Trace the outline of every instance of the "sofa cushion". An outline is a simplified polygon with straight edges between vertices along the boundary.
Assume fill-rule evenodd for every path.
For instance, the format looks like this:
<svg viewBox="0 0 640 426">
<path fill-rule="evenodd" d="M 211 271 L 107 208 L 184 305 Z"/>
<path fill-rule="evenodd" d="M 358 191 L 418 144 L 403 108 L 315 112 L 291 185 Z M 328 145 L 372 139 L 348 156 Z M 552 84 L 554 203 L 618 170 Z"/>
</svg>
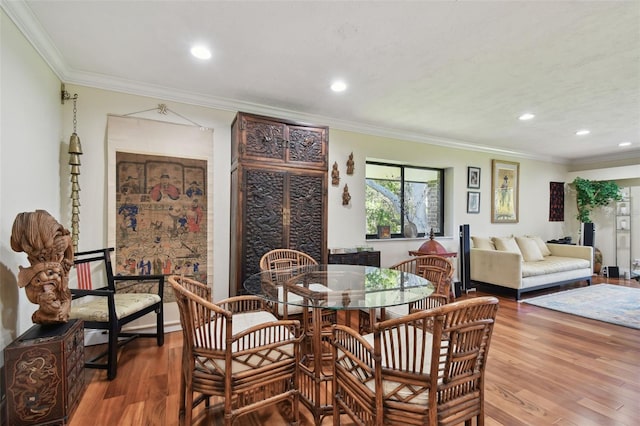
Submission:
<svg viewBox="0 0 640 426">
<path fill-rule="evenodd" d="M 562 272 L 586 268 L 590 268 L 591 264 L 588 260 L 577 258 L 554 256 L 546 256 L 542 262 L 522 262 L 522 278 L 528 277 Z"/>
<path fill-rule="evenodd" d="M 525 262 L 533 262 L 545 260 L 541 252 L 537 243 L 533 239 L 526 237 L 515 237 L 516 241 Z"/>
<path fill-rule="evenodd" d="M 494 244 L 491 238 L 485 237 L 470 236 L 473 243 L 473 248 L 483 249 L 488 250 L 494 250 L 496 249 Z"/>
<path fill-rule="evenodd" d="M 492 240 L 495 246 L 496 250 L 516 253 L 521 255 L 522 253 L 520 250 L 516 241 L 513 237 L 493 237 Z"/>
<path fill-rule="evenodd" d="M 547 256 L 551 255 L 551 252 L 542 238 L 538 236 L 527 236 L 530 238 L 534 240 L 538 246 L 542 255 L 546 257 Z"/>
</svg>

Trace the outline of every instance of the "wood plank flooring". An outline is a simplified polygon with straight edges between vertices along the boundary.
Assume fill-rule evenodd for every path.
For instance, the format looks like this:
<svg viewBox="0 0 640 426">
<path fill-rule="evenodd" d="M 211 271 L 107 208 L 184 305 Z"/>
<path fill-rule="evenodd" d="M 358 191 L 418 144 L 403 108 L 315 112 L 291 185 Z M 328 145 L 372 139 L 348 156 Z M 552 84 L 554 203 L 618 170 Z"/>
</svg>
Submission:
<svg viewBox="0 0 640 426">
<path fill-rule="evenodd" d="M 600 426 L 630 426 L 639 424 L 640 415 L 640 330 L 633 329 L 588 319 L 516 302 L 511 298 L 500 297 L 500 307 L 490 350 L 486 374 L 485 422 L 487 426 L 551 425 Z M 140 339 L 121 350 L 117 378 L 109 383 L 103 370 L 86 370 L 85 374 L 89 383 L 79 406 L 71 418 L 70 426 L 153 425 L 177 425 L 180 364 L 182 336 L 177 332 L 167 334 L 165 345 L 159 349 L 151 339 Z M 240 418 L 235 424 L 278 426 L 286 424 L 283 417 L 289 411 L 285 405 Z M 200 411 L 197 425 L 222 425 L 221 415 Z M 640 283 L 632 280 L 610 280 L 595 278 L 594 283 L 606 282 L 640 288 Z M 301 426 L 313 425 L 312 418 L 301 405 Z M 524 299 L 559 289 L 525 294 Z M 485 293 L 472 292 L 462 297 L 476 297 Z M 323 425 L 332 424 L 331 418 L 325 418 Z M 560 288 L 564 290 L 580 285 L 570 285 Z"/>
</svg>

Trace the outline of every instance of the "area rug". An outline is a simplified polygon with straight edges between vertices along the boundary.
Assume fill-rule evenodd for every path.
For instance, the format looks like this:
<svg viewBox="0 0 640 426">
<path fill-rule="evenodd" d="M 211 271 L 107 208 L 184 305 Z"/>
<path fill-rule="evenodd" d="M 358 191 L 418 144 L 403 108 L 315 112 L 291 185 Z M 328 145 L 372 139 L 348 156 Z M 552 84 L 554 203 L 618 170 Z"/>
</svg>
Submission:
<svg viewBox="0 0 640 426">
<path fill-rule="evenodd" d="M 575 315 L 633 328 L 640 329 L 640 289 L 607 284 L 598 284 L 527 299 L 522 302 Z"/>
</svg>

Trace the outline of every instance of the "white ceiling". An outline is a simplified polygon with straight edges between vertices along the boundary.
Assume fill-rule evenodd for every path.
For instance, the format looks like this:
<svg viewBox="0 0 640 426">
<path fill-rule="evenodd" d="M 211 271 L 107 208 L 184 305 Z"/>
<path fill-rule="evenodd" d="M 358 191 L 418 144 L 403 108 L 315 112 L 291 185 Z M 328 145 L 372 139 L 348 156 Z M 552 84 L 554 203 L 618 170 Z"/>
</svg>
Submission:
<svg viewBox="0 0 640 426">
<path fill-rule="evenodd" d="M 268 1 L 46 1 L 0 0 L 0 4 L 61 78 L 65 82 L 232 110 L 239 110 L 291 118 L 361 132 L 569 163 L 640 156 L 640 1 Z M 209 45 L 214 57 L 205 63 L 190 56 L 189 49 L 195 41 Z M 345 93 L 335 94 L 328 87 L 335 78 L 342 78 L 350 85 Z M 516 118 L 525 111 L 536 113 L 536 119 L 524 123 Z M 576 129 L 590 128 L 590 136 L 576 137 Z M 634 143 L 629 149 L 617 147 L 623 140 Z"/>
</svg>

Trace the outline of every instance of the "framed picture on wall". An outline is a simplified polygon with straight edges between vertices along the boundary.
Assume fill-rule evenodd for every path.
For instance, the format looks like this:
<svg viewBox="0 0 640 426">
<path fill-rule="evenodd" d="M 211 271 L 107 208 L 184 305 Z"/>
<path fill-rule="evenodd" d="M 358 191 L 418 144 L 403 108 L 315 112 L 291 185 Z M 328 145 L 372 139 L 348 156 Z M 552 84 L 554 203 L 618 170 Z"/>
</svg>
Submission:
<svg viewBox="0 0 640 426">
<path fill-rule="evenodd" d="M 492 177 L 491 192 L 492 200 L 491 223 L 517 223 L 519 220 L 518 216 L 519 194 L 519 163 L 494 159 L 492 162 Z"/>
<path fill-rule="evenodd" d="M 468 180 L 467 187 L 470 188 L 475 189 L 479 189 L 480 187 L 480 181 L 481 169 L 478 167 L 468 167 Z"/>
<path fill-rule="evenodd" d="M 480 211 L 480 192 L 472 191 L 468 191 L 467 194 L 467 213 L 478 214 Z"/>
</svg>

